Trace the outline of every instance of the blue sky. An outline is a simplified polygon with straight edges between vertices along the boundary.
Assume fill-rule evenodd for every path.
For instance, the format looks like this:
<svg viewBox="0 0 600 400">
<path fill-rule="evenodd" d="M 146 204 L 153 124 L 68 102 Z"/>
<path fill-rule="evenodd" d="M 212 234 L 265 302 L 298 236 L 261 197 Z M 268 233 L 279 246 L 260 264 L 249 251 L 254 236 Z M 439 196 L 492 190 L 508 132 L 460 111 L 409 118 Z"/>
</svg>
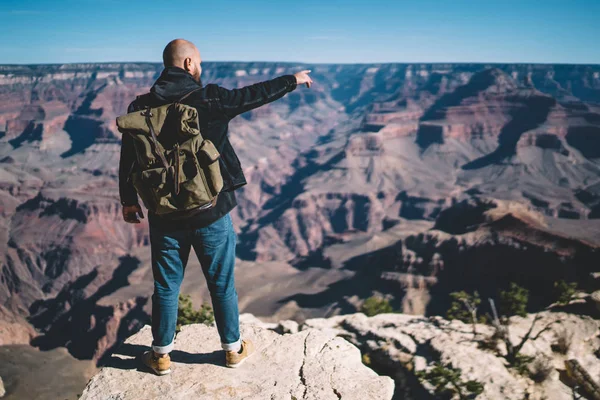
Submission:
<svg viewBox="0 0 600 400">
<path fill-rule="evenodd" d="M 162 48 L 171 39 L 181 37 L 193 41 L 199 48 L 204 61 L 294 61 L 314 63 L 439 62 L 493 62 L 600 63 L 600 0 L 487 0 L 473 1 L 451 0 L 342 1 L 312 0 L 292 1 L 276 0 L 162 1 L 144 0 L 0 0 L 0 64 L 130 61 L 161 61 Z"/>
</svg>

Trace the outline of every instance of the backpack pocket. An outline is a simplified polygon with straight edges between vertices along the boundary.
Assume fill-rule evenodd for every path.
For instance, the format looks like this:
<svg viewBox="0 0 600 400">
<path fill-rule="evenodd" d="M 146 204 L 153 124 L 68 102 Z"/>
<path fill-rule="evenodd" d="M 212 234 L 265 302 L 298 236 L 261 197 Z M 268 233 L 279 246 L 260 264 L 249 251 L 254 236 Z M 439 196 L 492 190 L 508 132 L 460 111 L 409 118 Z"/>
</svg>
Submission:
<svg viewBox="0 0 600 400">
<path fill-rule="evenodd" d="M 160 193 L 166 190 L 167 172 L 163 166 L 159 168 L 153 168 L 140 171 L 134 171 L 132 174 L 132 182 L 146 208 L 159 214 L 160 198 Z"/>
<path fill-rule="evenodd" d="M 205 138 L 202 143 L 198 153 L 198 157 L 201 170 L 213 195 L 217 195 L 223 188 L 223 180 L 218 160 L 220 156 L 219 152 L 211 141 Z"/>
<path fill-rule="evenodd" d="M 214 196 L 203 171 L 194 155 L 186 151 L 180 151 L 180 163 L 179 184 L 180 192 L 177 197 L 181 204 L 182 208 L 186 209 L 193 208 L 204 205 L 212 200 Z"/>
</svg>

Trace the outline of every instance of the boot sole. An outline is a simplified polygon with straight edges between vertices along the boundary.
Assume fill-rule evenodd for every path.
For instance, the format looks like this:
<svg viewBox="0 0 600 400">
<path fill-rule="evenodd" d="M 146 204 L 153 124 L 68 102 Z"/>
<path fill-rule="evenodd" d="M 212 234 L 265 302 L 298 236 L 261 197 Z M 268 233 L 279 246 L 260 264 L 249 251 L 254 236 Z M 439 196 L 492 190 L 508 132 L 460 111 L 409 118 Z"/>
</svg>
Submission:
<svg viewBox="0 0 600 400">
<path fill-rule="evenodd" d="M 150 370 L 159 376 L 163 376 L 172 373 L 171 368 L 169 368 L 165 370 L 159 370 L 149 365 L 144 362 L 143 355 L 142 357 L 142 364 L 149 370 Z"/>
<path fill-rule="evenodd" d="M 247 357 L 243 359 L 239 362 L 235 364 L 227 364 L 225 365 L 229 368 L 236 368 L 240 366 L 240 365 L 244 363 L 244 361 L 249 357 Z"/>
<path fill-rule="evenodd" d="M 226 364 L 226 367 L 232 368 L 236 368 L 238 367 L 246 361 L 249 357 L 253 355 L 255 351 L 251 352 L 253 353 L 248 354 L 248 356 L 244 358 L 239 362 L 234 364 Z"/>
<path fill-rule="evenodd" d="M 172 372 L 170 368 L 166 370 L 158 370 L 152 367 L 145 365 L 148 369 L 152 370 L 155 374 L 159 376 L 163 376 L 171 373 Z"/>
<path fill-rule="evenodd" d="M 171 373 L 171 369 L 166 370 L 162 371 L 158 370 L 152 368 L 155 373 L 160 376 L 166 375 Z"/>
</svg>

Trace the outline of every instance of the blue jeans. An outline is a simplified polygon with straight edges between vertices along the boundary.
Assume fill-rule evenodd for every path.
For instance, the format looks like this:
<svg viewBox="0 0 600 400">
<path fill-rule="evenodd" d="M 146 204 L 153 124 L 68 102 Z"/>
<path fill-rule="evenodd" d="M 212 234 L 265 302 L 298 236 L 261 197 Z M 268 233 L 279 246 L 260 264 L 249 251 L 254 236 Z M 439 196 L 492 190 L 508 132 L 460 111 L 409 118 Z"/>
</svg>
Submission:
<svg viewBox="0 0 600 400">
<path fill-rule="evenodd" d="M 234 275 L 236 236 L 229 213 L 210 225 L 202 228 L 169 232 L 164 232 L 150 225 L 150 236 L 154 282 L 154 293 L 152 297 L 152 315 L 153 351 L 161 354 L 168 353 L 173 349 L 178 307 L 178 296 L 192 245 L 197 255 L 207 282 L 214 312 L 215 319 L 223 350 L 236 349 L 240 343 L 238 297 L 234 282 Z"/>
</svg>

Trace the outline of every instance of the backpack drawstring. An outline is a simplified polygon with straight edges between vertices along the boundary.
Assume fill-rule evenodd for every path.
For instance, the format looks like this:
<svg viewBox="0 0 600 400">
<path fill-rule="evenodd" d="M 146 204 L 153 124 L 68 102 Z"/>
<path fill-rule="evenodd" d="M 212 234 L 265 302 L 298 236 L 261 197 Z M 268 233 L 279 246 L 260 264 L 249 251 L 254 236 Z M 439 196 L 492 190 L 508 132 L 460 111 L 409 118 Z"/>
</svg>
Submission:
<svg viewBox="0 0 600 400">
<path fill-rule="evenodd" d="M 179 143 L 176 143 L 174 148 L 175 158 L 175 164 L 174 181 L 175 185 L 174 186 L 175 194 L 178 195 L 180 191 L 179 177 L 180 171 L 180 156 Z"/>
<path fill-rule="evenodd" d="M 151 119 L 152 114 L 151 112 L 151 108 L 148 106 L 145 113 L 145 120 L 149 128 L 151 135 L 153 141 L 155 146 L 155 151 L 158 155 L 166 171 L 167 175 L 173 178 L 173 191 L 175 194 L 179 194 L 179 149 L 177 143 L 177 148 L 175 153 L 176 161 L 176 168 L 169 165 L 164 155 L 160 150 L 158 140 Z"/>
</svg>

